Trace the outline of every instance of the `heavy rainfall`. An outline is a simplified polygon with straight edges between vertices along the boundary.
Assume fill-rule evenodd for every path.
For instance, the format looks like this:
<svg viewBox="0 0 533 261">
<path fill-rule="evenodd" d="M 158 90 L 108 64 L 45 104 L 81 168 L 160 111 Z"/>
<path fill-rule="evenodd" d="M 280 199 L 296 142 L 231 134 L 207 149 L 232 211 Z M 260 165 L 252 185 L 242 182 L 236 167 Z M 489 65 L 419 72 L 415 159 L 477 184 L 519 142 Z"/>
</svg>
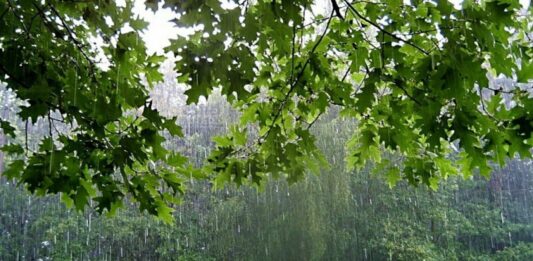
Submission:
<svg viewBox="0 0 533 261">
<path fill-rule="evenodd" d="M 533 260 L 533 163 L 531 158 L 533 94 L 532 33 L 531 7 L 523 1 L 493 1 L 498 18 L 482 12 L 476 1 L 215 1 L 150 1 L 93 3 L 6 0 L 0 8 L 0 80 L 0 260 Z M 413 33 L 414 22 L 398 14 L 422 16 L 427 28 Z M 480 64 L 467 60 L 476 55 L 464 51 L 467 47 L 486 51 Z M 490 31 L 491 39 L 467 37 L 483 30 Z M 256 25 L 265 26 L 250 37 L 244 29 Z M 397 74 L 408 73 L 409 63 L 413 66 L 412 82 Z M 500 37 L 509 37 L 509 44 L 496 51 Z M 495 65 L 496 57 L 519 66 Z M 436 95 L 424 93 L 424 84 L 429 84 Z M 212 27 L 199 23 L 209 18 L 215 21 Z M 508 27 L 488 25 L 491 18 Z M 447 83 L 461 86 L 447 93 Z M 466 43 L 461 47 L 449 47 L 453 41 Z M 406 27 L 393 27 L 405 18 Z M 447 55 L 462 59 L 448 61 Z"/>
</svg>

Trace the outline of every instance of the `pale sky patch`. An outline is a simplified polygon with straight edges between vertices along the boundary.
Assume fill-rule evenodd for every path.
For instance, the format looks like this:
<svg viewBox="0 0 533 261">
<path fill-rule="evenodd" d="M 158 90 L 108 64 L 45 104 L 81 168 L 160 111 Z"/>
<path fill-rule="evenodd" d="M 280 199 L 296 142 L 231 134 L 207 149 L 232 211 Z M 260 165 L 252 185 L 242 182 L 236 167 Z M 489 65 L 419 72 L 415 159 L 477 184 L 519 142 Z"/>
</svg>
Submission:
<svg viewBox="0 0 533 261">
<path fill-rule="evenodd" d="M 179 17 L 177 14 L 166 8 L 162 8 L 162 6 L 155 12 L 146 9 L 143 0 L 136 0 L 134 6 L 133 12 L 149 23 L 148 27 L 141 35 L 145 41 L 148 53 L 154 53 L 163 54 L 163 49 L 170 44 L 170 39 L 175 39 L 179 35 L 186 35 L 191 33 L 193 29 L 180 28 L 176 27 L 174 23 L 170 21 Z"/>
</svg>

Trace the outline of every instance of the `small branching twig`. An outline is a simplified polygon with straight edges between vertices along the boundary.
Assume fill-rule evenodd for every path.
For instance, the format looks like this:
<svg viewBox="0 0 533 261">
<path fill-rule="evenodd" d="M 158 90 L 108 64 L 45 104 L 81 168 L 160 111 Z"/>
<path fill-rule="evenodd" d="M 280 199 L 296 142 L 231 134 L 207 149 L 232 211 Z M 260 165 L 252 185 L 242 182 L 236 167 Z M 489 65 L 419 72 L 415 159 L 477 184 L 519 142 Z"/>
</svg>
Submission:
<svg viewBox="0 0 533 261">
<path fill-rule="evenodd" d="M 364 21 L 375 27 L 375 28 L 379 30 L 383 33 L 386 34 L 399 41 L 409 45 L 413 47 L 421 52 L 426 55 L 429 55 L 429 52 L 416 45 L 410 41 L 403 39 L 392 33 L 387 31 L 376 23 L 365 17 L 358 12 L 348 1 L 344 0 L 351 12 Z"/>
<path fill-rule="evenodd" d="M 269 136 L 274 125 L 278 118 L 279 118 L 289 99 L 291 94 L 292 94 L 304 73 L 309 63 L 310 63 L 311 57 L 309 57 L 304 64 L 296 77 L 292 82 L 288 91 L 283 99 L 279 108 L 273 118 L 272 122 L 269 127 L 266 133 L 259 139 L 264 139 Z M 334 11 L 332 11 L 330 15 L 324 31 L 314 45 L 309 53 L 309 56 L 313 55 L 316 50 L 324 38 L 329 28 L 329 26 L 334 15 Z"/>
</svg>

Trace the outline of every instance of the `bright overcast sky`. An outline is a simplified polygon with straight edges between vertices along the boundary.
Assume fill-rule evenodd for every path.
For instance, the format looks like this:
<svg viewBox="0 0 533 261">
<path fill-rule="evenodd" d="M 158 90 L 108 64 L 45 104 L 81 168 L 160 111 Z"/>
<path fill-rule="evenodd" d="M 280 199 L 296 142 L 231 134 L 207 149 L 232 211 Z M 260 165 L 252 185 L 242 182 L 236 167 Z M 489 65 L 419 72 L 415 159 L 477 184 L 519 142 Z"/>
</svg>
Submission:
<svg viewBox="0 0 533 261">
<path fill-rule="evenodd" d="M 169 38 L 175 38 L 176 35 L 186 33 L 188 30 L 177 28 L 170 20 L 177 18 L 176 14 L 168 9 L 161 8 L 155 13 L 145 9 L 144 0 L 135 0 L 134 12 L 138 14 L 147 21 L 149 22 L 149 25 L 143 36 L 149 53 L 156 52 L 160 53 L 163 52 L 163 48 L 170 44 Z"/>
</svg>

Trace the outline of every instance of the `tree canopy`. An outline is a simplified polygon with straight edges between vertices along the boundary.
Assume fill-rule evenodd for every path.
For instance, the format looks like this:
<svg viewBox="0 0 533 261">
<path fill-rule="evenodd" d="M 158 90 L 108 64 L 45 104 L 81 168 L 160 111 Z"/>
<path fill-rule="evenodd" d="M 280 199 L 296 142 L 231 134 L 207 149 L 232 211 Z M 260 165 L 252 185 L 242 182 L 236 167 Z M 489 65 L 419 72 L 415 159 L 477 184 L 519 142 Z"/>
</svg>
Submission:
<svg viewBox="0 0 533 261">
<path fill-rule="evenodd" d="M 147 54 L 141 35 L 148 23 L 133 13 L 133 3 L 118 4 L 114 1 L 53 1 L 8 0 L 0 2 L 0 77 L 24 104 L 18 114 L 23 121 L 35 122 L 40 119 L 49 122 L 49 132 L 35 151 L 24 144 L 24 130 L 18 130 L 1 118 L 2 131 L 13 140 L 1 149 L 11 155 L 11 161 L 3 175 L 16 180 L 37 194 L 62 193 L 66 201 L 81 209 L 93 198 L 99 210 L 113 211 L 128 194 L 139 202 L 141 209 L 170 219 L 171 205 L 183 191 L 188 178 L 208 179 L 219 187 L 227 182 L 260 184 L 267 176 L 284 177 L 293 183 L 309 171 L 318 172 L 328 164 L 315 142 L 311 126 L 332 107 L 338 107 L 339 116 L 356 119 L 358 125 L 346 147 L 348 168 L 361 168 L 370 162 L 387 177 L 391 185 L 402 179 L 436 189 L 439 181 L 450 175 L 471 176 L 474 171 L 488 176 L 492 162 L 504 165 L 506 159 L 517 156 L 531 157 L 533 122 L 533 101 L 529 96 L 533 77 L 532 8 L 524 9 L 517 0 L 463 1 L 459 6 L 447 1 L 366 1 L 324 0 L 164 1 L 150 0 L 145 3 L 149 9 L 169 8 L 177 14 L 175 26 L 195 29 L 190 36 L 177 36 L 166 49 L 176 55 L 177 81 L 188 85 L 187 102 L 191 104 L 219 89 L 233 107 L 241 113 L 240 119 L 227 134 L 214 138 L 215 146 L 203 166 L 191 164 L 184 155 L 163 147 L 164 137 L 184 135 L 174 119 L 163 117 L 152 105 L 148 92 L 162 77 L 158 69 L 165 57 Z M 508 89 L 490 84 L 489 78 L 504 77 L 514 80 L 516 87 Z M 60 124 L 67 126 L 68 131 L 60 131 L 53 127 Z M 94 44 L 99 38 L 104 44 Z"/>
</svg>

